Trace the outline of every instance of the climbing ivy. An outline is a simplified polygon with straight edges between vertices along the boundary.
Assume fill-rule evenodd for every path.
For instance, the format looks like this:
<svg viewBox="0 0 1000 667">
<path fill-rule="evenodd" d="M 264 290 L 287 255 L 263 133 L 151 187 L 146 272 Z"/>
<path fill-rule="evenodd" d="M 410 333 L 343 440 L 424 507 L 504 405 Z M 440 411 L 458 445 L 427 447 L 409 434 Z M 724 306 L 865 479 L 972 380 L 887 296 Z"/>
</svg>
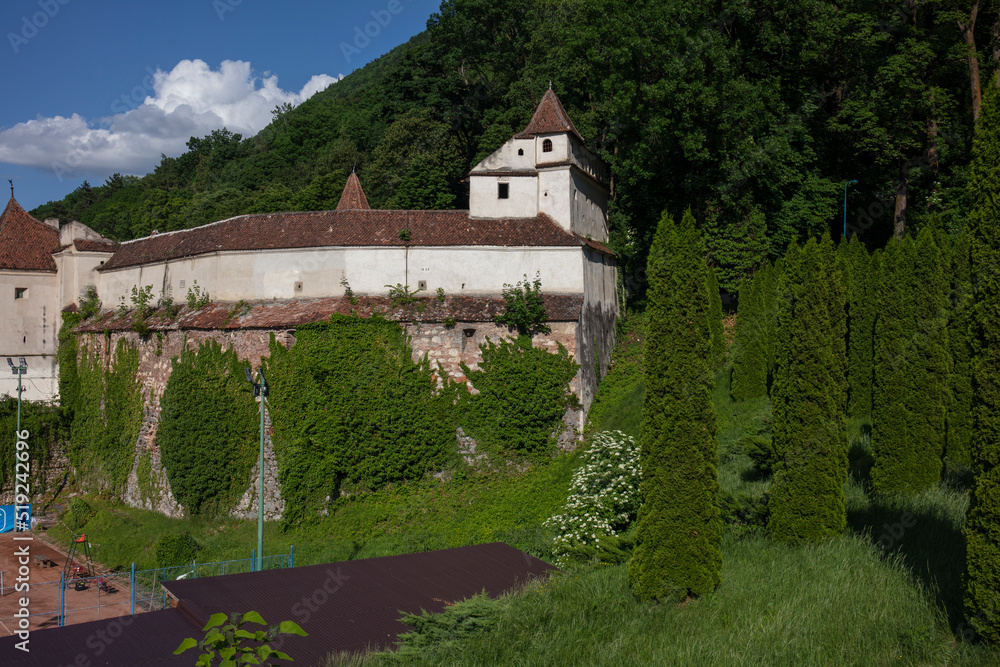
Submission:
<svg viewBox="0 0 1000 667">
<path fill-rule="evenodd" d="M 195 352 L 185 348 L 179 357 L 174 358 L 172 371 L 161 399 L 161 417 L 157 437 L 161 457 L 173 495 L 189 514 L 196 515 L 225 513 L 232 509 L 248 487 L 258 445 L 257 410 L 244 375 L 244 366 L 232 348 L 223 351 L 219 343 L 208 339 Z"/>
<path fill-rule="evenodd" d="M 463 364 L 462 368 L 469 381 L 479 394 L 464 396 L 463 425 L 479 444 L 498 453 L 526 455 L 538 455 L 549 451 L 554 443 L 553 434 L 558 431 L 567 408 L 577 407 L 575 395 L 571 393 L 568 386 L 579 367 L 563 346 L 559 345 L 557 354 L 533 347 L 531 337 L 521 336 L 514 340 L 506 339 L 495 345 L 489 338 L 481 348 L 483 361 L 477 371 Z"/>
<path fill-rule="evenodd" d="M 66 438 L 66 427 L 58 405 L 47 403 L 22 401 L 21 410 L 21 430 L 29 433 L 28 438 L 31 473 L 30 485 L 33 494 L 45 493 L 45 482 L 43 472 L 51 457 L 51 452 L 59 447 L 59 443 Z M 0 399 L 0 471 L 0 492 L 14 491 L 15 456 L 17 439 L 15 435 L 17 428 L 17 396 L 5 396 Z"/>
<path fill-rule="evenodd" d="M 436 393 L 436 380 L 426 360 L 415 364 L 406 336 L 398 324 L 377 316 L 369 319 L 334 314 L 329 320 L 301 326 L 296 331 L 296 344 L 287 350 L 272 338 L 270 357 L 264 371 L 270 384 L 269 406 L 274 427 L 274 443 L 285 510 L 282 520 L 289 526 L 317 513 L 339 498 L 342 484 L 373 488 L 389 483 L 418 477 L 441 468 L 454 454 L 454 419 L 447 392 Z"/>
<path fill-rule="evenodd" d="M 118 341 L 111 363 L 107 365 L 95 354 L 88 350 L 84 352 L 77 363 L 76 384 L 69 456 L 78 477 L 94 488 L 102 488 L 119 497 L 123 495 L 134 458 L 136 442 L 142 422 L 143 396 L 141 384 L 137 377 L 138 365 L 138 349 L 124 338 Z"/>
</svg>

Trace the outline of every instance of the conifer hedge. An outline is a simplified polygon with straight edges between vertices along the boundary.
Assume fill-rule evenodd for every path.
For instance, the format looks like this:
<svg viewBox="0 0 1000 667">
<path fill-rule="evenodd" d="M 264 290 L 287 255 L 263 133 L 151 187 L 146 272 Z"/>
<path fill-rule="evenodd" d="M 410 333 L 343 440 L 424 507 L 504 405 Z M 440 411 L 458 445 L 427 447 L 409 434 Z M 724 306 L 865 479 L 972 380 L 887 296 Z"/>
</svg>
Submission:
<svg viewBox="0 0 1000 667">
<path fill-rule="evenodd" d="M 770 494 L 768 528 L 776 538 L 795 543 L 814 542 L 840 533 L 847 524 L 843 487 L 848 467 L 845 411 L 846 399 L 845 295 L 836 265 L 832 241 L 811 239 L 804 247 L 791 246 L 785 259 L 784 271 L 779 284 L 776 341 L 777 364 L 772 392 L 773 408 L 773 446 L 777 460 Z"/>
<path fill-rule="evenodd" d="M 708 282 L 704 243 L 689 212 L 678 225 L 665 213 L 655 235 L 648 261 L 649 290 L 647 312 L 646 387 L 640 436 L 642 479 L 640 488 L 645 501 L 638 513 L 637 544 L 628 568 L 629 583 L 636 597 L 676 600 L 709 592 L 719 585 L 722 560 L 720 546 L 722 527 L 718 502 L 716 416 L 711 397 L 712 377 Z"/>
<path fill-rule="evenodd" d="M 161 399 L 161 414 L 157 437 L 162 462 L 174 497 L 192 515 L 224 514 L 230 512 L 251 483 L 251 473 L 259 454 L 259 413 L 244 374 L 244 365 L 232 348 L 223 351 L 219 342 L 209 340 L 202 343 L 195 352 L 185 347 L 180 356 L 172 361 L 173 368 Z"/>
<path fill-rule="evenodd" d="M 982 107 L 975 140 L 970 185 L 974 206 L 970 219 L 970 243 L 975 302 L 974 321 L 978 350 L 974 380 L 976 399 L 971 456 L 974 479 L 965 529 L 967 543 L 965 604 L 971 624 L 983 639 L 994 644 L 1000 642 L 1000 468 L 997 464 L 1000 460 L 1000 90 L 993 86 L 984 86 Z"/>
<path fill-rule="evenodd" d="M 917 288 L 914 279 L 914 245 L 911 238 L 891 240 L 884 251 L 879 280 L 878 316 L 875 325 L 872 445 L 874 460 L 871 476 L 875 491 L 882 494 L 912 493 L 923 490 L 929 483 L 921 464 L 919 450 L 912 441 L 911 430 L 917 415 L 914 410 L 916 388 L 911 367 L 915 358 L 913 344 L 917 333 L 914 309 L 914 293 Z"/>
<path fill-rule="evenodd" d="M 297 327 L 295 344 L 287 349 L 272 339 L 271 355 L 264 369 L 271 386 L 270 407 L 282 494 L 286 504 L 282 522 L 289 526 L 327 509 L 339 499 L 342 484 L 347 483 L 363 488 L 375 488 L 391 482 L 417 478 L 440 469 L 455 456 L 455 423 L 451 403 L 455 395 L 436 392 L 436 380 L 427 362 L 413 363 L 407 337 L 399 324 L 377 317 L 365 319 L 335 314 L 328 320 Z"/>
<path fill-rule="evenodd" d="M 914 281 L 914 318 L 915 332 L 911 354 L 913 361 L 910 366 L 914 391 L 913 412 L 915 416 L 910 432 L 921 476 L 928 488 L 935 485 L 940 481 L 946 436 L 946 416 L 949 402 L 950 366 L 950 352 L 948 340 L 948 299 L 950 288 L 949 272 L 931 227 L 924 227 L 918 235 L 915 246 Z"/>
</svg>

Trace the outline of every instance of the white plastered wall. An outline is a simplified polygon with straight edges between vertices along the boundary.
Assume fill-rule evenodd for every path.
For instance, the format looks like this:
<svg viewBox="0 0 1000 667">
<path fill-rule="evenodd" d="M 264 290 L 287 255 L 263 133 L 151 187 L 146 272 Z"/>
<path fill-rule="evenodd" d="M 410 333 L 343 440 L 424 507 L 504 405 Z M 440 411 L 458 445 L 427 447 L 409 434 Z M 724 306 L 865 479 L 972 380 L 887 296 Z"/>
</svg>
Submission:
<svg viewBox="0 0 1000 667">
<path fill-rule="evenodd" d="M 25 357 L 29 371 L 22 379 L 24 400 L 50 400 L 57 394 L 56 354 L 58 330 L 61 322 L 58 300 L 59 291 L 57 274 L 45 272 L 15 271 L 0 271 L 0 339 L 5 347 L 0 352 L 0 395 L 17 396 L 17 376 L 12 374 L 7 366 L 6 358 L 11 356 L 16 364 L 19 357 Z M 15 299 L 16 288 L 27 288 L 25 298 Z"/>
</svg>

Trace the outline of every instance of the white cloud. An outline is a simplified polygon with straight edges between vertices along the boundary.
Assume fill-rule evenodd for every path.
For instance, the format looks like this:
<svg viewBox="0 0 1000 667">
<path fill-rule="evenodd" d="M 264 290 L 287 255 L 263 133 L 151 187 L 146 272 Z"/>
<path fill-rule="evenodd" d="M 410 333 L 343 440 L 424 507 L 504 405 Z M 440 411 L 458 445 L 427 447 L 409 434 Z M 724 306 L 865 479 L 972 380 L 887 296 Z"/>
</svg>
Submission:
<svg viewBox="0 0 1000 667">
<path fill-rule="evenodd" d="M 114 101 L 110 107 L 114 115 L 89 121 L 77 114 L 29 120 L 0 131 L 0 162 L 53 170 L 60 178 L 82 172 L 100 172 L 145 173 L 158 164 L 161 154 L 178 155 L 186 150 L 186 142 L 191 136 L 200 137 L 223 127 L 246 136 L 255 134 L 270 122 L 272 109 L 285 102 L 296 106 L 312 95 L 340 79 L 323 74 L 313 76 L 297 93 L 280 90 L 277 76 L 269 73 L 256 76 L 248 62 L 226 60 L 216 71 L 197 59 L 180 61 L 171 71 L 151 70 L 143 83 Z"/>
</svg>

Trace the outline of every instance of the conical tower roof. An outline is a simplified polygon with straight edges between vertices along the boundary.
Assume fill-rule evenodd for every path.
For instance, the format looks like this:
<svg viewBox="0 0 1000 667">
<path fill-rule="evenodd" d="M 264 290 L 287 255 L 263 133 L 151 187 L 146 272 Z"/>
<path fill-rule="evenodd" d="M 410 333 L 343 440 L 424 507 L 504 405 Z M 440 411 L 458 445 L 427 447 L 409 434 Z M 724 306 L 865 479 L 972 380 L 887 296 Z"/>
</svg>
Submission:
<svg viewBox="0 0 1000 667">
<path fill-rule="evenodd" d="M 584 141 L 567 114 L 557 96 L 550 88 L 545 93 L 526 128 L 514 137 L 522 140 L 545 134 L 571 133 L 584 143 Z"/>
<path fill-rule="evenodd" d="M 59 246 L 59 231 L 51 226 L 39 221 L 25 211 L 12 196 L 0 217 L 0 270 L 51 271 L 56 271 L 56 266 L 52 254 Z"/>
<path fill-rule="evenodd" d="M 370 209 L 368 202 L 359 180 L 353 171 L 348 178 L 341 197 L 336 208 L 338 210 L 363 209 Z"/>
</svg>

